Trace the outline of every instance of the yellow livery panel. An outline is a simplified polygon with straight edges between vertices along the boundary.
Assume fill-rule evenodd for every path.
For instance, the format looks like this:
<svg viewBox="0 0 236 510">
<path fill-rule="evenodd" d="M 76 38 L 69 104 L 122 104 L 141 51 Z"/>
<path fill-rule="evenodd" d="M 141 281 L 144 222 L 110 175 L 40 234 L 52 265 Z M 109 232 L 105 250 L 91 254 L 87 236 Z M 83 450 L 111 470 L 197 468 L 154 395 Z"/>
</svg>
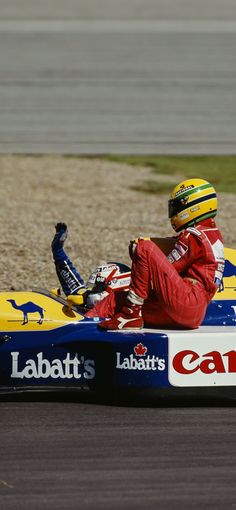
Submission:
<svg viewBox="0 0 236 510">
<path fill-rule="evenodd" d="M 223 291 L 217 292 L 213 299 L 216 300 L 236 300 L 236 250 L 228 248 L 225 248 L 224 253 L 225 251 L 225 269 L 223 281 L 224 287 Z"/>
<path fill-rule="evenodd" d="M 0 295 L 0 327 L 2 331 L 14 331 L 51 330 L 65 325 L 72 322 L 77 322 L 83 319 L 83 317 L 65 301 L 56 297 L 49 293 L 45 292 L 45 294 L 37 292 L 2 292 Z"/>
</svg>

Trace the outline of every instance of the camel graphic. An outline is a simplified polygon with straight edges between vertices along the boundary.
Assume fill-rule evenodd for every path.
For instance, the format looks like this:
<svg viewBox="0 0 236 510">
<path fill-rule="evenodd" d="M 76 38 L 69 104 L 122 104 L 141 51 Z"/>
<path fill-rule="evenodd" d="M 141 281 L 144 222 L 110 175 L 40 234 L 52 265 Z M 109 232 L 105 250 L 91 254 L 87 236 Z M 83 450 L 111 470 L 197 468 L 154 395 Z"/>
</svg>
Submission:
<svg viewBox="0 0 236 510">
<path fill-rule="evenodd" d="M 22 311 L 23 315 L 23 321 L 22 325 L 23 325 L 27 324 L 29 320 L 28 318 L 28 314 L 31 313 L 39 313 L 40 317 L 40 318 L 37 322 L 39 323 L 37 324 L 42 324 L 44 319 L 44 309 L 36 304 L 30 301 L 21 305 L 17 305 L 15 301 L 15 300 L 12 299 L 6 300 L 11 303 L 11 304 L 14 309 Z"/>
</svg>

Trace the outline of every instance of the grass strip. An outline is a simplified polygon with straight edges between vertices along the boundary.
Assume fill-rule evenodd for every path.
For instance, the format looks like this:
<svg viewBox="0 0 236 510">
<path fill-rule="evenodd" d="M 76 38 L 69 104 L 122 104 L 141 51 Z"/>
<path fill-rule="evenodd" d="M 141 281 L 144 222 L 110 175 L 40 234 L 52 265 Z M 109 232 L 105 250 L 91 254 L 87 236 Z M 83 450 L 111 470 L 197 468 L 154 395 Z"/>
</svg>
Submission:
<svg viewBox="0 0 236 510">
<path fill-rule="evenodd" d="M 217 192 L 225 192 L 236 193 L 236 156 L 144 156 L 134 156 L 118 155 L 116 156 L 111 155 L 103 157 L 107 160 L 130 164 L 134 166 L 145 166 L 152 169 L 153 177 L 159 174 L 176 176 L 176 184 L 182 179 L 197 177 L 209 180 L 216 188 Z M 167 180 L 159 182 L 154 179 L 148 179 L 141 184 L 134 188 L 139 191 L 151 193 L 167 193 L 173 188 L 173 184 Z"/>
</svg>

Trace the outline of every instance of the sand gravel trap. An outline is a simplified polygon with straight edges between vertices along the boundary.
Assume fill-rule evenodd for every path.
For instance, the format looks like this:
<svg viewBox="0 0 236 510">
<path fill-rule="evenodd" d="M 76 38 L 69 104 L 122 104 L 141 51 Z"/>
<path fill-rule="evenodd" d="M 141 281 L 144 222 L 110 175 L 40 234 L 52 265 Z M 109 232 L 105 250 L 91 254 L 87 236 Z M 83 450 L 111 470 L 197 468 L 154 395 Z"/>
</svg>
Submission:
<svg viewBox="0 0 236 510">
<path fill-rule="evenodd" d="M 69 237 L 66 245 L 68 253 L 86 278 L 97 261 L 108 259 L 118 260 L 129 263 L 127 246 L 130 239 L 139 235 L 171 235 L 172 231 L 167 218 L 167 195 L 154 196 L 133 191 L 129 188 L 145 179 L 152 178 L 151 169 L 132 167 L 127 165 L 105 162 L 99 159 L 80 159 L 57 156 L 1 156 L 0 163 L 1 186 L 0 190 L 1 226 L 1 289 L 30 289 L 34 286 L 50 288 L 58 284 L 55 275 L 50 246 L 56 221 L 65 221 L 69 228 Z M 233 222 L 236 214 L 236 204 L 235 195 L 220 194 L 220 211 L 218 217 L 218 223 L 224 235 L 225 245 L 236 248 L 236 234 Z"/>
</svg>

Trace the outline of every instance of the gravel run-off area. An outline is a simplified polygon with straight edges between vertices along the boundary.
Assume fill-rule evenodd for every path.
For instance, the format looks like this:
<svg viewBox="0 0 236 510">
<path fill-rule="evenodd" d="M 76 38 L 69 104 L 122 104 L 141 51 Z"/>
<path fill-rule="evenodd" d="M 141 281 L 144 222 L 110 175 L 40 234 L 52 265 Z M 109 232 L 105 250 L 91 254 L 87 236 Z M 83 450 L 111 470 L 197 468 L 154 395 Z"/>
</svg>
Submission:
<svg viewBox="0 0 236 510">
<path fill-rule="evenodd" d="M 151 169 L 106 161 L 98 158 L 89 159 L 53 155 L 34 156 L 0 155 L 0 167 L 1 249 L 0 253 L 1 269 L 1 290 L 30 290 L 34 287 L 52 288 L 58 284 L 51 253 L 51 241 L 55 231 L 54 226 L 59 220 L 67 223 L 69 231 L 66 247 L 68 253 L 76 266 L 86 278 L 97 263 L 103 260 L 116 260 L 130 264 L 127 247 L 130 239 L 140 236 L 151 235 L 164 236 L 173 234 L 167 215 L 167 206 L 168 194 L 154 195 L 133 191 L 132 187 L 148 179 L 170 180 L 170 190 L 180 180 L 184 179 L 185 175 L 170 176 L 154 175 Z M 219 212 L 216 220 L 223 234 L 225 246 L 236 248 L 236 233 L 234 223 L 236 212 L 236 200 L 234 194 L 219 193 Z"/>
</svg>

